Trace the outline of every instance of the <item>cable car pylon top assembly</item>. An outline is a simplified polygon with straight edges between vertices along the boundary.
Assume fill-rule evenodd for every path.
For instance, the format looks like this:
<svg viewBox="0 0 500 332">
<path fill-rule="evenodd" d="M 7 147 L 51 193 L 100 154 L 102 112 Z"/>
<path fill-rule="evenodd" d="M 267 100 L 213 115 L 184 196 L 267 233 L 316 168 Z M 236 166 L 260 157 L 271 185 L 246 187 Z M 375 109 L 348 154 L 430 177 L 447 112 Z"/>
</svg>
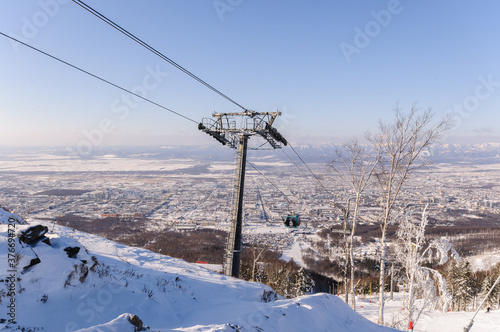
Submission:
<svg viewBox="0 0 500 332">
<path fill-rule="evenodd" d="M 279 133 L 277 129 L 272 126 L 277 116 L 281 115 L 280 111 L 272 112 L 260 112 L 245 110 L 244 112 L 228 113 L 213 113 L 213 118 L 203 118 L 202 122 L 198 125 L 198 129 L 213 137 L 222 144 L 237 149 L 241 136 L 248 136 L 258 135 L 265 139 L 270 144 L 273 149 L 281 148 L 281 143 L 285 146 L 288 144 L 285 138 Z M 239 127 L 237 125 L 237 117 L 240 117 L 241 123 Z M 256 149 L 265 149 L 263 148 L 253 148 Z"/>
<path fill-rule="evenodd" d="M 236 178 L 234 189 L 231 226 L 227 241 L 223 263 L 223 273 L 228 276 L 239 277 L 242 246 L 242 232 L 243 198 L 246 163 L 246 158 L 248 146 L 248 140 L 250 136 L 258 135 L 264 139 L 271 147 L 271 149 L 277 149 L 288 144 L 285 138 L 280 134 L 276 128 L 272 126 L 277 116 L 281 116 L 281 112 L 260 112 L 245 110 L 244 112 L 230 113 L 213 113 L 213 118 L 203 118 L 202 122 L 198 125 L 198 129 L 213 137 L 222 144 L 237 150 L 238 156 Z M 262 146 L 253 149 L 257 150 L 270 149 Z M 240 125 L 237 127 L 237 119 L 240 118 Z"/>
</svg>

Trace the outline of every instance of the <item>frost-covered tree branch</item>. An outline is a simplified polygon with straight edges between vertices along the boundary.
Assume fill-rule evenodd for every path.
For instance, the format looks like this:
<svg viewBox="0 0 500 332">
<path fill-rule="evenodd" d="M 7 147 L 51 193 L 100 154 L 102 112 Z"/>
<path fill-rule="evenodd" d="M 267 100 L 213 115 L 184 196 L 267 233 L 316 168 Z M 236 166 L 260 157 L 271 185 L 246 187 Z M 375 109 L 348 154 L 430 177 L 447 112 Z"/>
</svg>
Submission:
<svg viewBox="0 0 500 332">
<path fill-rule="evenodd" d="M 415 326 L 420 316 L 425 310 L 438 309 L 445 311 L 448 309 L 451 298 L 446 286 L 446 281 L 439 271 L 423 265 L 429 263 L 436 263 L 440 265 L 446 263 L 451 256 L 459 256 L 449 242 L 443 239 L 438 239 L 428 240 L 425 236 L 425 229 L 428 224 L 427 212 L 424 208 L 420 222 L 414 222 L 407 217 L 401 219 L 397 232 L 398 241 L 397 243 L 396 258 L 402 265 L 405 271 L 405 275 L 408 286 L 408 290 L 405 301 L 405 308 L 407 316 L 406 327 L 411 320 Z"/>
<path fill-rule="evenodd" d="M 413 104 L 408 114 L 403 113 L 401 108 L 397 103 L 394 108 L 395 118 L 393 122 L 388 124 L 380 121 L 378 134 L 369 138 L 374 148 L 379 149 L 381 157 L 374 174 L 377 180 L 382 211 L 380 222 L 381 232 L 381 255 L 379 287 L 380 291 L 379 311 L 378 324 L 384 324 L 384 308 L 385 265 L 387 246 L 386 237 L 387 227 L 393 219 L 392 212 L 398 200 L 403 186 L 415 170 L 428 165 L 428 161 L 420 159 L 422 152 L 435 143 L 444 131 L 452 127 L 452 118 L 446 117 L 436 123 L 433 123 L 433 114 L 430 109 L 422 112 L 420 108 Z"/>
<path fill-rule="evenodd" d="M 347 186 L 347 193 L 346 204 L 344 208 L 347 212 L 344 218 L 344 229 L 345 251 L 346 268 L 350 266 L 350 279 L 352 298 L 352 308 L 356 311 L 354 269 L 355 271 L 354 251 L 353 253 L 356 227 L 359 216 L 359 208 L 364 191 L 370 182 L 373 174 L 380 158 L 380 149 L 376 150 L 370 154 L 365 147 L 359 144 L 358 139 L 352 139 L 343 143 L 342 148 L 336 150 L 337 157 L 332 166 L 333 169 Z M 345 272 L 345 282 L 347 286 L 347 269 Z M 351 201 L 353 201 L 353 211 L 351 211 Z M 346 303 L 348 300 L 348 295 L 346 295 Z M 349 239 L 346 238 L 349 231 Z M 347 221 L 350 216 L 350 223 Z M 350 225 L 350 229 L 346 228 Z M 340 165 L 337 166 L 335 162 Z"/>
</svg>

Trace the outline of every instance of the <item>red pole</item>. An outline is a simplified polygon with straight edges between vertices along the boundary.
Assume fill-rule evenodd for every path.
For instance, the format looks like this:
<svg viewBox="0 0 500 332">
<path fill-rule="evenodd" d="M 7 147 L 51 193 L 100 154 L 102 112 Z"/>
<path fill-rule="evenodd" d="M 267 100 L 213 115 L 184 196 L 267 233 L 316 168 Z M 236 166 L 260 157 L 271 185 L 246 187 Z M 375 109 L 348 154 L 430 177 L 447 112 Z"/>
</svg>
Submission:
<svg viewBox="0 0 500 332">
<path fill-rule="evenodd" d="M 409 331 L 413 331 L 413 323 L 411 320 L 409 323 Z"/>
</svg>

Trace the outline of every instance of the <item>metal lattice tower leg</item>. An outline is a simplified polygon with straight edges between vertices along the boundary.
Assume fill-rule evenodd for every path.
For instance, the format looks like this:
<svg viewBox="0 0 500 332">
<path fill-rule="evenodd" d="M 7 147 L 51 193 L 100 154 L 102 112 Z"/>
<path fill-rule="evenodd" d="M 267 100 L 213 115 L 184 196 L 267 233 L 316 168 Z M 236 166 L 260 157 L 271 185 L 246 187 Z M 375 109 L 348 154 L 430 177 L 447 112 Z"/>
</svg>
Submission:
<svg viewBox="0 0 500 332">
<path fill-rule="evenodd" d="M 258 112 L 245 109 L 244 112 L 228 113 L 212 113 L 215 119 L 205 118 L 198 124 L 198 129 L 206 133 L 214 138 L 222 144 L 238 150 L 238 161 L 234 191 L 231 227 L 226 246 L 223 262 L 223 271 L 225 275 L 230 276 L 239 277 L 242 246 L 242 221 L 243 199 L 244 183 L 246 162 L 247 146 L 249 136 L 258 135 L 269 143 L 273 149 L 281 148 L 281 145 L 287 145 L 286 139 L 272 126 L 277 116 L 281 115 L 281 112 Z M 234 117 L 241 117 L 241 126 L 238 128 Z"/>
<path fill-rule="evenodd" d="M 247 149 L 248 135 L 242 134 L 240 136 L 238 150 L 238 165 L 234 190 L 233 203 L 233 208 L 230 232 L 228 237 L 224 259 L 224 274 L 228 276 L 239 278 L 242 243 L 242 221 L 243 199 L 245 173 Z"/>
</svg>

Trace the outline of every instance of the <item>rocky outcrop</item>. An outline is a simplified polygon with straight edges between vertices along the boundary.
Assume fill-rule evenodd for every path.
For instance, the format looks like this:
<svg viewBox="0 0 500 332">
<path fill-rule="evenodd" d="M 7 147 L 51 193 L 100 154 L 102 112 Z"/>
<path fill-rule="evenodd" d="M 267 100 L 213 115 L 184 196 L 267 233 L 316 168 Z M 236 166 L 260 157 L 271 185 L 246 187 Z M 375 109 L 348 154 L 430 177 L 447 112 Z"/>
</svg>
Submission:
<svg viewBox="0 0 500 332">
<path fill-rule="evenodd" d="M 48 227 L 40 225 L 36 225 L 36 226 L 29 227 L 29 228 L 22 232 L 18 235 L 20 241 L 26 244 L 30 245 L 34 245 L 40 241 L 46 239 L 45 235 L 48 231 Z"/>
<path fill-rule="evenodd" d="M 64 250 L 70 259 L 71 258 L 75 258 L 79 251 L 80 251 L 80 247 L 65 247 Z"/>
<path fill-rule="evenodd" d="M 23 268 L 22 273 L 25 273 L 29 269 L 35 265 L 39 264 L 40 262 L 41 264 L 41 260 L 37 257 L 33 259 L 31 259 L 30 264 L 24 267 Z"/>
<path fill-rule="evenodd" d="M 131 315 L 128 319 L 129 322 L 135 327 L 135 331 L 143 331 L 143 323 L 141 319 L 136 315 Z"/>
</svg>

